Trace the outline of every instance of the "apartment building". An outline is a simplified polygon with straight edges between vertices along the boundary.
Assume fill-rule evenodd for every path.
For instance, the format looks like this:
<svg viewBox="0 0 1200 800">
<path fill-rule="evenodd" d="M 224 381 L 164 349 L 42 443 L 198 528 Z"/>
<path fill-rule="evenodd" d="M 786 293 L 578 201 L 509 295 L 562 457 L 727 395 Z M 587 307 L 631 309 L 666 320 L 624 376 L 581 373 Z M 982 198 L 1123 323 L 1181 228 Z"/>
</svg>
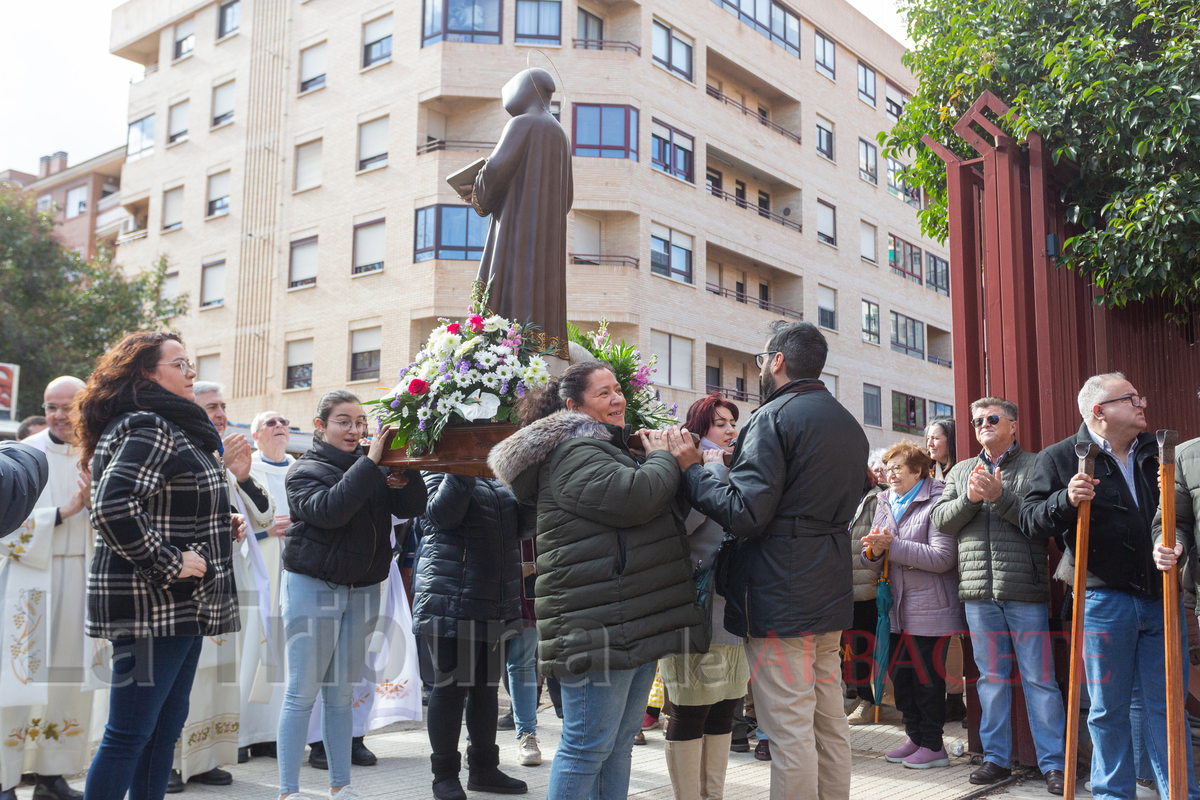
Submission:
<svg viewBox="0 0 1200 800">
<path fill-rule="evenodd" d="M 125 157 L 126 147 L 120 147 L 72 166 L 68 165 L 68 153 L 61 151 L 41 157 L 37 176 L 10 170 L 0 173 L 0 180 L 8 179 L 35 197 L 38 210 L 52 212 L 55 221 L 54 237 L 63 247 L 74 250 L 87 259 L 95 258 L 98 240 L 113 245 L 128 216 L 120 202 L 119 194 L 121 167 Z"/>
<path fill-rule="evenodd" d="M 822 325 L 832 346 L 825 381 L 880 446 L 953 409 L 946 249 L 921 237 L 916 213 L 922 198 L 903 183 L 903 164 L 882 159 L 875 138 L 899 113 L 914 81 L 900 62 L 903 47 L 846 2 L 791 4 L 766 0 L 502 0 L 383 2 L 376 0 L 130 0 L 113 12 L 111 52 L 146 66 L 144 78 L 130 86 L 129 135 L 120 201 L 139 226 L 118 239 L 122 264 L 148 264 L 165 252 L 173 268 L 167 291 L 188 293 L 191 312 L 175 321 L 205 378 L 225 382 L 232 418 L 244 420 L 270 406 L 306 428 L 322 392 L 344 386 L 370 398 L 392 383 L 440 318 L 463 316 L 487 227 L 445 184 L 446 176 L 489 152 L 508 118 L 499 96 L 505 81 L 528 65 L 544 67 L 559 79 L 552 106 L 574 143 L 575 200 L 568 224 L 568 317 L 587 329 L 607 318 L 612 332 L 660 356 L 656 379 L 665 400 L 684 408 L 711 387 L 753 409 L 758 400 L 756 359 L 774 319 L 807 319 Z"/>
</svg>

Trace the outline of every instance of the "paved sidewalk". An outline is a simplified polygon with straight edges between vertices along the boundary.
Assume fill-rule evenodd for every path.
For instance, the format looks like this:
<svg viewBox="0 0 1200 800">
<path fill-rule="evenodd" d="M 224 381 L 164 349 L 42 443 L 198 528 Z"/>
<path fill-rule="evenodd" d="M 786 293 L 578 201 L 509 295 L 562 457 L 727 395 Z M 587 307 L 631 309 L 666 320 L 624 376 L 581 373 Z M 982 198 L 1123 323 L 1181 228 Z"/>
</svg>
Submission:
<svg viewBox="0 0 1200 800">
<path fill-rule="evenodd" d="M 956 800 L 979 788 L 969 785 L 967 777 L 973 766 L 969 755 L 953 758 L 949 769 L 913 770 L 885 762 L 883 754 L 905 742 L 902 728 L 885 724 L 852 727 L 853 769 L 851 798 L 866 800 Z M 431 797 L 430 749 L 423 723 L 399 723 L 368 736 L 367 744 L 380 758 L 375 768 L 353 768 L 353 785 L 366 798 L 401 798 L 405 800 Z M 189 783 L 183 799 L 218 798 L 225 800 L 275 800 L 278 788 L 277 761 L 258 757 L 245 764 L 227 766 L 235 781 L 229 787 L 209 787 Z M 539 733 L 545 761 L 541 767 L 516 766 L 517 748 L 512 732 L 500 731 L 502 769 L 530 784 L 530 798 L 544 798 L 552 759 L 561 730 L 559 721 L 548 708 L 539 714 Z M 633 765 L 629 797 L 638 800 L 672 800 L 673 796 L 663 756 L 664 739 L 660 728 L 647 732 L 648 746 L 633 748 Z M 768 800 L 770 764 L 756 761 L 751 753 L 731 754 L 726 789 L 727 800 Z M 991 796 L 1012 800 L 1030 800 L 1048 797 L 1043 781 L 1036 777 L 1021 785 L 996 790 Z M 327 796 L 328 774 L 304 765 L 301 775 L 302 790 L 316 798 Z M 958 722 L 947 724 L 946 744 L 966 734 Z M 33 790 L 27 787 L 18 790 L 18 800 L 30 800 Z M 470 792 L 472 798 L 501 797 Z M 82 775 L 71 783 L 82 790 Z"/>
</svg>

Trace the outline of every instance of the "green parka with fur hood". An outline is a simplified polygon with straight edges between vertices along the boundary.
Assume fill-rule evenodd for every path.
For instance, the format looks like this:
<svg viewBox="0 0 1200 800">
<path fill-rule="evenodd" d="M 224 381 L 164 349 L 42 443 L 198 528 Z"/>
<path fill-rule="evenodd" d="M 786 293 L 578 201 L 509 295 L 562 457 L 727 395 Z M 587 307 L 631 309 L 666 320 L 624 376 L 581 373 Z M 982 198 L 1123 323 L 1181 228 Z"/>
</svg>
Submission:
<svg viewBox="0 0 1200 800">
<path fill-rule="evenodd" d="M 628 429 L 605 424 L 579 412 L 562 411 L 528 425 L 493 449 L 488 462 L 494 474 L 513 489 L 519 501 L 537 506 L 535 609 L 539 634 L 538 667 L 541 674 L 559 678 L 596 671 L 633 669 L 667 655 L 685 652 L 689 629 L 703 620 L 692 576 L 684 522 L 690 508 L 681 491 L 681 472 L 669 451 L 652 452 L 642 463 L 627 448 Z"/>
</svg>

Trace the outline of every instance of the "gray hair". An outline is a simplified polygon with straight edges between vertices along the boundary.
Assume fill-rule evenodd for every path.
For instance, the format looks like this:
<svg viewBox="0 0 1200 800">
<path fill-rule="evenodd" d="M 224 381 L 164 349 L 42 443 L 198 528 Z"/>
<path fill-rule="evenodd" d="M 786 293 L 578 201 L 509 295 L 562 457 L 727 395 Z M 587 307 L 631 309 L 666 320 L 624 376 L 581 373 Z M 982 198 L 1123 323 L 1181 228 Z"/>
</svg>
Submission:
<svg viewBox="0 0 1200 800">
<path fill-rule="evenodd" d="M 193 390 L 195 395 L 214 393 L 224 394 L 224 385 L 216 382 L 202 381 L 196 381 L 193 385 Z"/>
<path fill-rule="evenodd" d="M 867 463 L 869 467 L 873 467 L 877 464 L 884 465 L 883 456 L 886 448 L 877 448 L 869 452 Z"/>
<path fill-rule="evenodd" d="M 1018 420 L 1018 408 L 1016 404 L 1011 401 L 1005 399 L 992 396 L 988 396 L 979 399 L 973 402 L 970 407 L 971 416 L 974 417 L 977 410 L 990 407 L 999 407 L 1007 418 L 1013 421 Z"/>
<path fill-rule="evenodd" d="M 1078 407 L 1082 417 L 1085 422 L 1091 421 L 1095 419 L 1092 408 L 1104 400 L 1108 384 L 1115 381 L 1123 381 L 1128 379 L 1122 372 L 1112 372 L 1093 376 L 1085 382 L 1078 395 Z"/>
<path fill-rule="evenodd" d="M 326 426 L 333 409 L 338 405 L 345 403 L 360 403 L 358 396 L 347 390 L 342 389 L 331 391 L 325 394 L 319 402 L 316 417 Z M 313 435 L 315 439 L 324 440 L 324 433 L 318 428 Z"/>
<path fill-rule="evenodd" d="M 250 428 L 250 433 L 252 435 L 262 428 L 267 419 L 269 419 L 273 416 L 279 416 L 278 412 L 270 410 L 261 412 L 253 418 Z"/>
</svg>

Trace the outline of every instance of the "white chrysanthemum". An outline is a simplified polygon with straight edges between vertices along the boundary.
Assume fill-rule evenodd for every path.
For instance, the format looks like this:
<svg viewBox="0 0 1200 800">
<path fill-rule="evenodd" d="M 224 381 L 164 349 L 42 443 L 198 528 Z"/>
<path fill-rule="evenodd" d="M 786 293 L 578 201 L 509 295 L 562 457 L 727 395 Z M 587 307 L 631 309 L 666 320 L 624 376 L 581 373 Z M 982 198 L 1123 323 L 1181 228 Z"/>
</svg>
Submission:
<svg viewBox="0 0 1200 800">
<path fill-rule="evenodd" d="M 505 382 L 509 381 L 518 374 L 517 368 L 510 364 L 502 364 L 496 368 L 495 373 Z"/>
<path fill-rule="evenodd" d="M 493 315 L 484 320 L 484 331 L 489 333 L 497 331 L 507 327 L 507 320 L 497 315 Z"/>
<path fill-rule="evenodd" d="M 432 413 L 427 406 L 418 409 L 417 413 L 417 417 L 419 421 L 425 421 L 429 419 Z"/>
<path fill-rule="evenodd" d="M 449 397 L 444 397 L 437 402 L 436 411 L 439 416 L 446 416 L 454 407 L 454 406 Z"/>
<path fill-rule="evenodd" d="M 539 357 L 533 357 L 525 368 L 521 372 L 522 379 L 528 388 L 535 389 L 540 388 L 548 382 L 550 377 L 548 368 L 546 362 Z"/>
<path fill-rule="evenodd" d="M 415 376 L 420 378 L 428 383 L 430 381 L 438 375 L 438 364 L 433 359 L 421 364 Z"/>
<path fill-rule="evenodd" d="M 502 382 L 499 376 L 494 373 L 489 373 L 482 376 L 481 382 L 488 388 L 494 390 L 498 390 Z"/>
<path fill-rule="evenodd" d="M 481 337 L 474 337 L 462 343 L 455 351 L 454 356 L 455 360 L 458 360 L 481 344 L 486 341 Z"/>
<path fill-rule="evenodd" d="M 462 377 L 461 383 L 468 386 L 481 382 L 482 374 L 476 369 L 472 368 L 464 375 Z"/>
<path fill-rule="evenodd" d="M 460 336 L 447 332 L 443 331 L 438 337 L 436 341 L 431 342 L 431 348 L 438 358 L 443 361 L 451 357 L 457 348 L 462 344 L 462 340 Z"/>
<path fill-rule="evenodd" d="M 490 369 L 496 365 L 499 361 L 499 357 L 493 352 L 486 350 L 479 353 L 475 356 L 476 361 L 485 369 Z"/>
<path fill-rule="evenodd" d="M 503 358 L 513 353 L 512 348 L 502 344 L 489 348 L 491 352 L 495 353 L 497 356 Z"/>
<path fill-rule="evenodd" d="M 461 403 L 466 396 L 462 390 L 456 390 L 449 394 L 448 398 L 452 404 L 456 404 Z"/>
</svg>

